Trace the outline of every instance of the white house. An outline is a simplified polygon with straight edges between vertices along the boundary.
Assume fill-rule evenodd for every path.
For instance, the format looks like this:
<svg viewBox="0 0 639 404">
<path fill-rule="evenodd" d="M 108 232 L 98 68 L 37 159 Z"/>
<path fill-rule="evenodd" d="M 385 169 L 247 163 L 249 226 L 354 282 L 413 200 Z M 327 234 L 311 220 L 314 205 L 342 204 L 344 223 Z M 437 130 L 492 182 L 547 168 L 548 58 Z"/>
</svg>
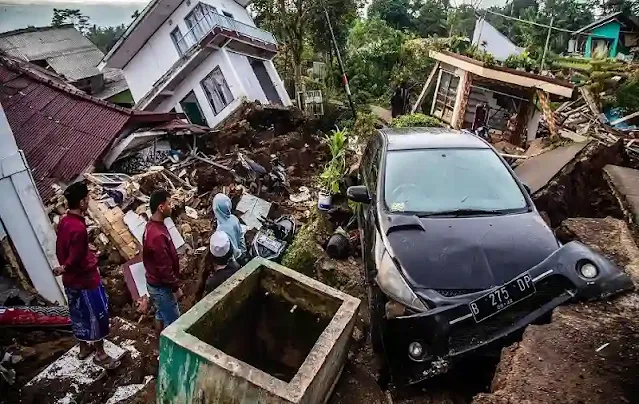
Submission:
<svg viewBox="0 0 639 404">
<path fill-rule="evenodd" d="M 272 61 L 278 50 L 276 40 L 272 34 L 256 27 L 251 17 L 245 8 L 251 0 L 152 0 L 144 9 L 102 61 L 100 68 L 108 67 L 122 69 L 138 109 L 160 112 L 184 112 L 192 123 L 205 124 L 214 127 L 237 107 L 243 98 L 274 104 L 291 105 L 290 99 Z"/>
<path fill-rule="evenodd" d="M 483 18 L 476 19 L 476 22 L 473 37 L 472 44 L 490 53 L 498 60 L 502 62 L 512 55 L 519 55 L 525 50 L 522 48 L 517 46 L 513 43 L 503 34 L 495 28 Z"/>
</svg>

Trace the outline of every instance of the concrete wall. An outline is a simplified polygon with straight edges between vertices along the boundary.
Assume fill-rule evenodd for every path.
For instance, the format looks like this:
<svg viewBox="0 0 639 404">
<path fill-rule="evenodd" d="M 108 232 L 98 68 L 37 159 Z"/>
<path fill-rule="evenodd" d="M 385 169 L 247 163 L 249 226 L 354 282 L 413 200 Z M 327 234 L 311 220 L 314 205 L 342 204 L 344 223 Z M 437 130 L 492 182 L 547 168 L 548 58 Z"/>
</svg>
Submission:
<svg viewBox="0 0 639 404">
<path fill-rule="evenodd" d="M 222 49 L 212 53 L 173 91 L 173 95 L 161 103 L 155 110 L 158 112 L 167 112 L 174 108 L 180 111 L 179 103 L 192 89 L 197 99 L 201 110 L 207 123 L 210 127 L 214 127 L 233 111 L 240 103 L 243 97 L 247 97 L 247 92 L 232 63 L 229 63 L 230 57 L 230 52 Z M 201 81 L 218 66 L 220 67 L 234 99 L 231 103 L 216 115 L 207 97 L 201 84 Z M 248 63 L 245 56 L 241 56 L 247 65 Z M 225 55 L 229 55 L 228 59 Z M 251 74 L 255 77 L 251 70 Z"/>
<path fill-rule="evenodd" d="M 473 37 L 472 44 L 490 53 L 498 60 L 503 61 L 511 55 L 520 55 L 524 50 L 513 43 L 504 35 L 483 19 L 478 19 L 476 22 Z M 485 46 L 481 44 L 485 42 Z"/>
<path fill-rule="evenodd" d="M 229 56 L 231 63 L 235 70 L 246 91 L 246 95 L 249 100 L 259 100 L 260 102 L 267 103 L 268 101 L 264 92 L 253 70 L 249 59 L 245 56 L 233 52 L 229 52 Z"/>
<path fill-rule="evenodd" d="M 182 35 L 189 31 L 184 19 L 194 7 L 198 4 L 198 0 L 191 0 L 188 6 L 186 0 L 176 9 L 168 20 L 150 37 L 142 48 L 123 69 L 124 74 L 134 99 L 136 102 L 146 94 L 157 80 L 178 60 L 180 56 L 170 36 L 171 31 L 178 27 Z M 217 8 L 220 13 L 224 11 L 231 13 L 236 20 L 249 25 L 256 26 L 248 12 L 233 0 L 203 0 L 202 2 Z"/>
<path fill-rule="evenodd" d="M 586 44 L 585 53 L 585 57 L 590 58 L 595 49 L 593 47 L 593 39 L 604 38 L 611 39 L 612 43 L 609 48 L 609 57 L 614 57 L 617 55 L 617 51 L 621 27 L 620 23 L 616 21 L 612 21 L 604 25 L 598 27 L 592 30 L 592 35 L 589 36 Z"/>
</svg>

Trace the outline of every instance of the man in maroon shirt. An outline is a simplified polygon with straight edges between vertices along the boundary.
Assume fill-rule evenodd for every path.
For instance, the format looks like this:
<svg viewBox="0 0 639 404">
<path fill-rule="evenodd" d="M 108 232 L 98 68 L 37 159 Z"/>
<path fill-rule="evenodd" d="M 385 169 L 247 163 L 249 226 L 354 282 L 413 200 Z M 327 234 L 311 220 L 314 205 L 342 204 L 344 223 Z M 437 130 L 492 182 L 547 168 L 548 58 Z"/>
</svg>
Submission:
<svg viewBox="0 0 639 404">
<path fill-rule="evenodd" d="M 113 369 L 119 366 L 120 362 L 108 356 L 104 350 L 103 339 L 109 334 L 109 318 L 107 297 L 101 281 L 97 265 L 97 257 L 89 248 L 88 233 L 83 215 L 88 207 L 88 190 L 86 184 L 78 182 L 67 187 L 64 194 L 69 208 L 66 215 L 61 219 L 58 228 L 56 247 L 56 255 L 61 266 L 54 269 L 55 275 L 61 275 L 67 297 L 73 333 L 80 342 L 79 359 L 84 360 L 95 351 L 94 362 L 108 369 Z"/>
<path fill-rule="evenodd" d="M 172 323 L 180 316 L 179 308 L 177 302 L 182 296 L 179 278 L 179 258 L 167 228 L 164 223 L 165 219 L 171 215 L 170 194 L 164 190 L 158 190 L 153 192 L 150 198 L 150 206 L 152 215 L 146 227 L 143 239 L 143 262 L 146 272 L 147 289 L 156 309 L 156 328 L 158 332 Z"/>
</svg>

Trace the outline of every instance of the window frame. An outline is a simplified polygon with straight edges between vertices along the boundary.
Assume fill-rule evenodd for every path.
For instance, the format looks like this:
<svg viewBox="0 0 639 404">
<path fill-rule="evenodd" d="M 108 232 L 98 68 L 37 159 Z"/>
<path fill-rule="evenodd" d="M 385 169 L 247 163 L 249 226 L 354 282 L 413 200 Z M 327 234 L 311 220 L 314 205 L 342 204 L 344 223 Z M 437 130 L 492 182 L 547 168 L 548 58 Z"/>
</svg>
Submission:
<svg viewBox="0 0 639 404">
<path fill-rule="evenodd" d="M 170 32 L 170 36 L 175 48 L 181 57 L 184 53 L 185 52 L 180 49 L 178 38 L 177 40 L 175 33 L 177 32 L 177 36 L 181 37 L 180 38 L 180 39 L 184 39 L 184 37 L 179 26 L 177 26 Z"/>
<path fill-rule="evenodd" d="M 200 82 L 200 84 L 209 103 L 213 112 L 214 116 L 218 115 L 235 100 L 235 97 L 231 90 L 227 80 L 220 65 L 218 65 L 210 71 Z M 221 99 L 226 97 L 224 93 L 220 91 L 217 84 L 212 79 L 216 71 L 220 71 L 219 72 L 223 80 L 222 85 L 225 85 L 229 95 L 230 95 L 230 100 L 223 100 L 223 104 L 222 108 L 218 111 L 215 106 L 212 95 L 209 90 L 205 84 L 206 80 L 210 80 L 218 91 L 218 96 L 222 95 Z"/>
</svg>

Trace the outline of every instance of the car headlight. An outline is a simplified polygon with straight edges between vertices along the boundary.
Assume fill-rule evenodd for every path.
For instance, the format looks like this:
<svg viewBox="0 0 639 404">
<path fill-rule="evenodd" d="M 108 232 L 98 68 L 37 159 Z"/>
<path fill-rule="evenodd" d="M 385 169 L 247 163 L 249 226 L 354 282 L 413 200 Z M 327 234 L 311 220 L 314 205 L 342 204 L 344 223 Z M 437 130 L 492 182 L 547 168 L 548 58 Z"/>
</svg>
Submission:
<svg viewBox="0 0 639 404">
<path fill-rule="evenodd" d="M 589 262 L 586 262 L 579 267 L 579 271 L 581 275 L 585 278 L 589 279 L 593 279 L 598 276 L 598 268 L 593 264 Z"/>
<path fill-rule="evenodd" d="M 395 264 L 389 255 L 388 251 L 384 251 L 381 259 L 377 264 L 377 271 L 376 280 L 379 287 L 390 297 L 400 303 L 408 307 L 418 311 L 425 311 L 428 309 L 420 299 L 416 295 L 399 272 Z"/>
</svg>

